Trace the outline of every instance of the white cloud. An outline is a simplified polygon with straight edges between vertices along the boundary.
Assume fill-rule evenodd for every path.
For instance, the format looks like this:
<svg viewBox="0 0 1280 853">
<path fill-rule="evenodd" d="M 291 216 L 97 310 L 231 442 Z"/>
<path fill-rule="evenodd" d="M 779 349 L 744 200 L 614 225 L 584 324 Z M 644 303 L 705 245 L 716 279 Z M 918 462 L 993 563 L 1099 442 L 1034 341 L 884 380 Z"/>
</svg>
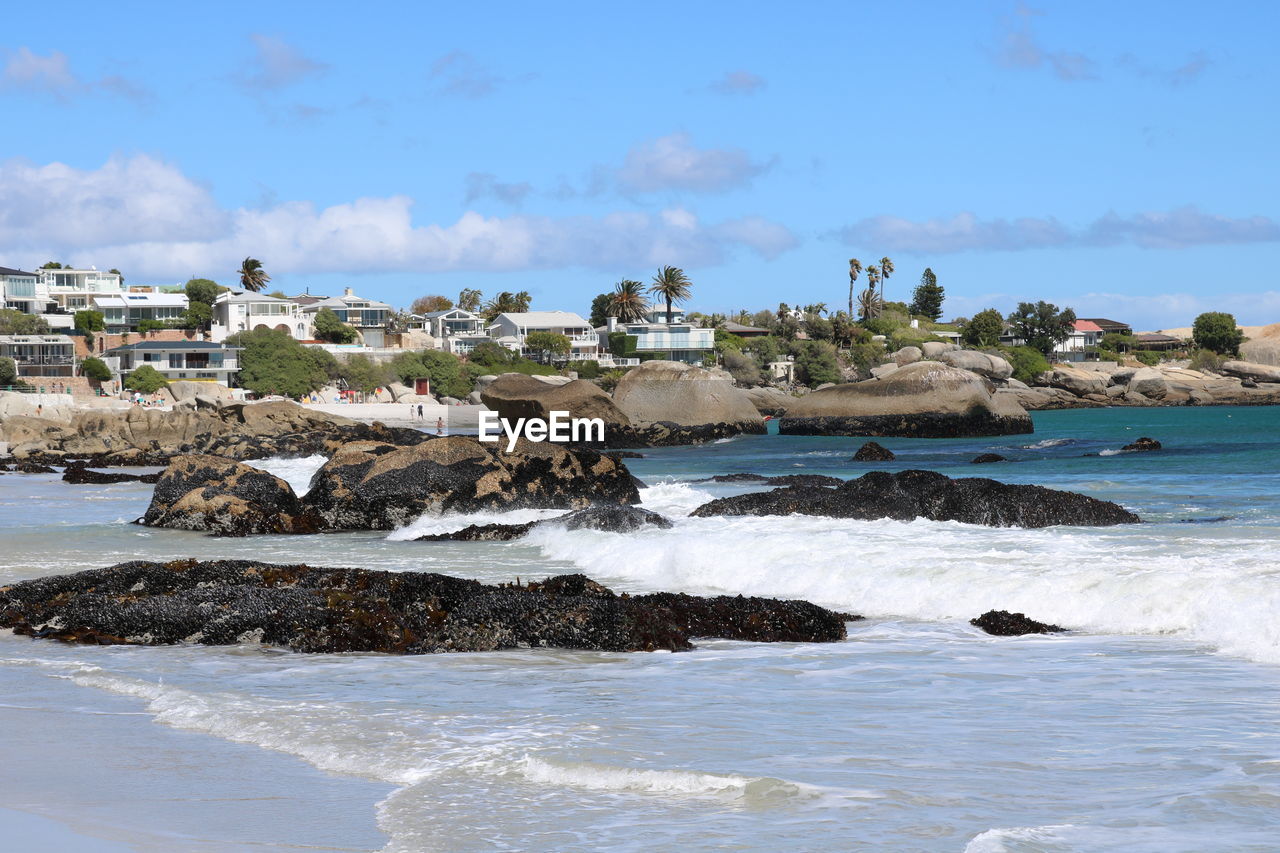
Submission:
<svg viewBox="0 0 1280 853">
<path fill-rule="evenodd" d="M 151 95 L 143 87 L 119 75 L 109 75 L 97 80 L 81 79 L 71 68 L 68 56 L 60 51 L 52 51 L 46 56 L 39 55 L 23 45 L 8 55 L 0 72 L 0 90 L 29 92 L 47 95 L 59 100 L 66 100 L 77 96 L 100 92 L 137 101 L 147 100 Z"/>
<path fill-rule="evenodd" d="M 501 182 L 491 173 L 471 172 L 466 177 L 466 192 L 464 203 L 469 204 L 477 199 L 491 198 L 510 205 L 519 206 L 532 191 L 532 186 L 527 182 Z"/>
<path fill-rule="evenodd" d="M 249 66 L 239 79 L 240 84 L 250 90 L 263 90 L 278 89 L 298 82 L 308 77 L 318 75 L 327 70 L 328 66 L 305 56 L 293 47 L 281 40 L 270 36 L 255 33 L 251 35 L 255 51 Z"/>
<path fill-rule="evenodd" d="M 0 164 L 0 256 L 16 267 L 50 257 L 125 270 L 131 277 L 173 279 L 195 274 L 226 278 L 246 254 L 263 259 L 270 270 L 285 273 L 396 271 L 508 271 L 581 267 L 606 270 L 665 264 L 710 266 L 745 248 L 771 258 L 795 243 L 784 227 L 756 217 L 708 224 L 686 209 L 674 208 L 657 213 L 618 212 L 597 216 L 554 217 L 527 215 L 488 217 L 469 211 L 451 224 L 414 225 L 410 197 L 364 198 L 323 208 L 306 201 L 281 202 L 257 209 L 222 210 L 208 191 L 175 167 L 149 157 L 115 158 L 97 170 L 83 171 L 60 164 L 37 166 L 15 161 Z"/>
<path fill-rule="evenodd" d="M 896 217 L 880 216 L 866 219 L 840 230 L 840 237 L 849 245 L 910 253 L 952 253 L 972 250 L 1007 251 L 1062 247 L 1089 247 L 1129 245 L 1155 249 L 1171 249 L 1210 245 L 1280 242 L 1280 222 L 1263 216 L 1232 218 L 1203 212 L 1191 205 L 1164 212 L 1144 212 L 1125 217 L 1111 211 L 1083 229 L 1069 229 L 1054 217 L 980 220 L 972 211 L 918 222 Z"/>
<path fill-rule="evenodd" d="M 728 72 L 709 85 L 709 89 L 714 92 L 727 95 L 747 95 L 754 94 L 766 86 L 766 80 L 751 72 L 742 70 Z"/>
<path fill-rule="evenodd" d="M 722 192 L 748 184 L 752 179 L 766 171 L 772 165 L 754 163 L 746 152 L 737 148 L 715 149 L 698 149 L 687 133 L 674 133 L 636 146 L 629 151 L 623 165 L 616 173 L 617 184 L 625 192 L 651 192 L 665 190 L 681 190 L 703 192 Z"/>
</svg>

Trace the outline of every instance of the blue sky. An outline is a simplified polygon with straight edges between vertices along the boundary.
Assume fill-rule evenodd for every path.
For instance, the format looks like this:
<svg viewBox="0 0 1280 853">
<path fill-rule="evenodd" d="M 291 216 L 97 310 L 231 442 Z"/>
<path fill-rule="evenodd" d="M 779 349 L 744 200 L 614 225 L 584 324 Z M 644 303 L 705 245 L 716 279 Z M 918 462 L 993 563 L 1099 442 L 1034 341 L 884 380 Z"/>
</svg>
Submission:
<svg viewBox="0 0 1280 853">
<path fill-rule="evenodd" d="M 29 267 L 50 259 L 122 269 L 133 283 L 173 283 L 197 274 L 229 283 L 241 257 L 260 257 L 281 290 L 332 292 L 343 286 L 401 305 L 426 292 L 530 290 L 536 307 L 580 310 L 620 278 L 649 279 L 660 264 L 682 265 L 695 283 L 691 308 L 715 312 L 847 300 L 846 259 L 895 259 L 887 296 L 905 299 L 927 265 L 946 288 L 948 317 L 1040 298 L 1151 329 L 1185 325 L 1201 310 L 1229 309 L 1246 325 L 1280 320 L 1279 59 L 1273 47 L 1280 11 L 1275 3 L 687 3 L 292 4 L 231 2 L 194 10 L 167 4 L 66 4 L 51 12 L 29 3 L 7 9 L 0 45 L 0 265 Z"/>
</svg>

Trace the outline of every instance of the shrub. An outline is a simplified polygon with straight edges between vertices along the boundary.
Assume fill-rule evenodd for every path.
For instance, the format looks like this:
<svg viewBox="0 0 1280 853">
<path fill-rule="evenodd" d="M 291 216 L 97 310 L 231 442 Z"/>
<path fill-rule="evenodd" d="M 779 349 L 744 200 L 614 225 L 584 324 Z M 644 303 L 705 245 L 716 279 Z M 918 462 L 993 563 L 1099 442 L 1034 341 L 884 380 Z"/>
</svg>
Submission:
<svg viewBox="0 0 1280 853">
<path fill-rule="evenodd" d="M 239 356 L 240 369 L 238 379 L 240 385 L 261 395 L 278 394 L 297 397 L 323 387 L 338 373 L 336 362 L 331 355 L 321 350 L 304 346 L 284 331 L 273 329 L 259 329 L 233 335 L 227 342 L 244 348 Z"/>
<path fill-rule="evenodd" d="M 837 383 L 843 380 L 834 346 L 824 341 L 806 341 L 799 344 L 795 357 L 795 365 L 797 380 L 813 388 L 825 383 Z"/>
<path fill-rule="evenodd" d="M 622 377 L 626 371 L 622 369 L 613 369 L 602 374 L 594 381 L 605 391 L 611 393 L 616 387 L 618 382 Z"/>
<path fill-rule="evenodd" d="M 1044 355 L 1036 348 L 1029 346 L 1020 346 L 1009 348 L 1003 348 L 1004 355 L 1014 369 L 1013 377 L 1027 384 L 1032 383 L 1038 375 L 1050 369 L 1050 365 Z"/>
<path fill-rule="evenodd" d="M 748 386 L 760 384 L 761 378 L 760 370 L 754 359 L 750 356 L 734 350 L 727 350 L 723 356 L 723 366 L 733 377 L 737 384 Z"/>
<path fill-rule="evenodd" d="M 81 371 L 82 375 L 92 380 L 100 382 L 111 380 L 112 374 L 105 362 L 98 358 L 94 357 L 89 357 L 84 360 L 81 365 Z"/>
<path fill-rule="evenodd" d="M 882 363 L 887 350 L 879 343 L 868 340 L 864 342 L 855 343 L 850 349 L 848 355 L 849 362 L 857 371 L 860 378 L 870 378 L 872 368 Z"/>
<path fill-rule="evenodd" d="M 158 331 L 166 328 L 166 324 L 162 321 L 151 319 L 144 319 L 139 322 L 138 327 L 138 331 L 144 335 L 153 331 Z"/>
<path fill-rule="evenodd" d="M 318 311 L 313 322 L 314 333 L 318 339 L 337 344 L 349 344 L 355 341 L 357 333 L 354 328 L 342 322 L 332 309 L 325 307 Z"/>
<path fill-rule="evenodd" d="M 1197 347 L 1225 355 L 1235 355 L 1244 339 L 1242 331 L 1237 327 L 1233 314 L 1221 312 L 1206 312 L 1197 316 L 1193 324 L 1193 341 Z"/>
<path fill-rule="evenodd" d="M 17 378 L 16 363 L 13 358 L 7 357 L 0 357 L 0 387 L 12 386 L 16 386 L 20 384 Z"/>
<path fill-rule="evenodd" d="M 721 329 L 716 329 L 714 333 L 714 348 L 716 352 L 721 353 L 731 350 L 736 351 L 741 351 L 746 343 L 746 339 Z"/>
<path fill-rule="evenodd" d="M 518 359 L 518 355 L 511 350 L 493 341 L 484 341 L 474 347 L 468 355 L 468 360 L 472 363 L 493 367 L 500 367 L 512 364 Z"/>
<path fill-rule="evenodd" d="M 962 333 L 962 339 L 965 344 L 972 347 L 988 347 L 997 345 L 1004 328 L 1004 318 L 996 309 L 990 308 L 979 312 L 965 324 Z"/>
<path fill-rule="evenodd" d="M 599 363 L 595 360 L 585 360 L 587 361 L 576 362 L 571 365 L 581 379 L 596 379 L 601 373 Z"/>
<path fill-rule="evenodd" d="M 143 364 L 129 373 L 124 380 L 124 388 L 146 394 L 151 394 L 168 385 L 168 381 L 155 368 L 148 364 Z"/>
<path fill-rule="evenodd" d="M 1149 350 L 1138 350 L 1131 352 L 1132 356 L 1145 365 L 1150 366 L 1156 366 L 1162 358 L 1158 352 Z"/>
<path fill-rule="evenodd" d="M 369 393 L 387 384 L 395 374 L 388 365 L 379 364 L 374 362 L 366 356 L 361 354 L 356 354 L 349 357 L 345 363 L 341 365 L 341 374 L 350 389 Z"/>
<path fill-rule="evenodd" d="M 757 366 L 763 369 L 771 362 L 778 360 L 780 353 L 779 340 L 771 335 L 746 340 L 743 345 L 742 351 L 755 359 Z"/>
<path fill-rule="evenodd" d="M 549 360 L 555 356 L 567 356 L 571 349 L 571 341 L 566 335 L 547 331 L 534 331 L 526 335 L 524 344 L 525 348 L 536 354 L 540 360 Z"/>
<path fill-rule="evenodd" d="M 1219 372 L 1226 360 L 1223 356 L 1209 349 L 1200 349 L 1192 354 L 1189 366 L 1194 370 L 1212 372 Z"/>
</svg>

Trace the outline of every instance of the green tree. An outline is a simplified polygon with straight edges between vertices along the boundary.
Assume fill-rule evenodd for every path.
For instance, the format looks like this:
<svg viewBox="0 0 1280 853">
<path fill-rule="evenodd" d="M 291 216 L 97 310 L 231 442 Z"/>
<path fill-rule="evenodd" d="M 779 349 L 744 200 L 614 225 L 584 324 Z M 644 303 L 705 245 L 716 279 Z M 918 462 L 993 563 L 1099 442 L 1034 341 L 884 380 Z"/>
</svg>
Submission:
<svg viewBox="0 0 1280 853">
<path fill-rule="evenodd" d="M 166 328 L 166 324 L 161 321 L 153 319 L 143 319 L 138 324 L 138 331 L 144 335 L 150 332 L 162 330 Z"/>
<path fill-rule="evenodd" d="M 856 257 L 849 259 L 849 287 L 848 312 L 850 316 L 854 316 L 855 312 L 854 305 L 854 295 L 856 282 L 863 269 L 861 262 Z"/>
<path fill-rule="evenodd" d="M 259 293 L 271 278 L 266 272 L 261 261 L 251 257 L 246 257 L 238 271 L 242 287 L 247 290 Z"/>
<path fill-rule="evenodd" d="M 208 278 L 192 278 L 184 285 L 184 292 L 190 302 L 199 302 L 211 306 L 220 292 L 227 290 Z"/>
<path fill-rule="evenodd" d="M 50 330 L 47 322 L 41 317 L 25 313 L 12 309 L 0 309 L 0 334 L 7 335 L 27 335 L 48 334 Z"/>
<path fill-rule="evenodd" d="M 650 305 L 644 294 L 644 286 L 641 282 L 625 279 L 616 283 L 609 300 L 608 309 L 609 314 L 618 318 L 620 322 L 626 323 L 643 321 L 647 316 Z"/>
<path fill-rule="evenodd" d="M 889 257 L 886 256 L 881 259 L 879 266 L 880 280 L 881 284 L 880 295 L 883 302 L 884 297 L 884 286 L 888 279 L 891 277 L 895 270 L 893 262 Z"/>
<path fill-rule="evenodd" d="M 1013 377 L 1025 383 L 1030 384 L 1041 374 L 1050 369 L 1050 365 L 1041 351 L 1031 346 L 1019 346 L 1004 349 L 1005 357 L 1013 368 Z"/>
<path fill-rule="evenodd" d="M 942 307 L 944 299 L 944 288 L 938 284 L 936 276 L 930 268 L 926 268 L 919 283 L 913 293 L 913 297 L 910 307 L 910 314 L 925 316 L 936 323 L 942 316 Z"/>
<path fill-rule="evenodd" d="M 1131 335 L 1112 332 L 1104 334 L 1099 343 L 1099 349 L 1107 351 L 1121 354 L 1130 352 L 1136 346 L 1136 339 Z"/>
<path fill-rule="evenodd" d="M 1223 355 L 1236 355 L 1244 338 L 1243 332 L 1237 327 L 1233 314 L 1222 312 L 1206 312 L 1197 316 L 1193 324 L 1193 341 L 1196 346 Z"/>
<path fill-rule="evenodd" d="M 189 301 L 187 309 L 179 320 L 180 328 L 195 330 L 209 330 L 212 320 L 212 309 L 210 305 L 199 301 Z"/>
<path fill-rule="evenodd" d="M 831 320 L 816 315 L 810 316 L 804 321 L 804 330 L 811 339 L 818 340 L 832 340 L 834 333 L 833 324 Z"/>
<path fill-rule="evenodd" d="M 504 291 L 499 293 L 484 306 L 483 315 L 487 321 L 491 321 L 501 313 L 523 313 L 529 310 L 531 303 L 531 296 L 526 290 L 515 293 Z"/>
<path fill-rule="evenodd" d="M 798 344 L 795 354 L 795 367 L 797 380 L 813 388 L 825 383 L 837 383 L 843 380 L 835 348 L 830 343 L 823 341 L 805 341 Z"/>
<path fill-rule="evenodd" d="M 1059 310 L 1057 306 L 1042 300 L 1035 303 L 1022 302 L 1007 318 L 1015 337 L 1020 338 L 1023 343 L 1038 350 L 1047 357 L 1057 345 L 1066 341 L 1072 333 L 1076 319 L 1074 311 L 1070 308 Z"/>
<path fill-rule="evenodd" d="M 304 346 L 284 331 L 273 329 L 260 329 L 235 334 L 227 340 L 230 345 L 244 347 L 239 356 L 240 370 L 238 378 L 241 385 L 261 395 L 280 394 L 295 397 L 320 389 L 331 380 L 331 370 L 334 364 L 332 356 L 322 350 Z"/>
<path fill-rule="evenodd" d="M 87 357 L 80 365 L 81 374 L 91 380 L 99 382 L 107 381 L 111 379 L 112 375 L 111 371 L 104 361 L 95 357 Z"/>
<path fill-rule="evenodd" d="M 654 277 L 648 291 L 657 295 L 666 305 L 667 324 L 673 323 L 673 304 L 689 299 L 691 294 L 691 283 L 681 268 L 667 265 L 662 267 Z"/>
<path fill-rule="evenodd" d="M 54 261 L 49 261 L 39 267 L 39 269 L 62 269 L 65 267 L 62 263 Z M 69 264 L 66 268 L 70 269 Z"/>
<path fill-rule="evenodd" d="M 554 356 L 565 356 L 569 354 L 571 347 L 571 341 L 566 335 L 545 331 L 534 331 L 525 336 L 524 347 L 534 353 L 536 358 L 541 361 L 548 361 Z"/>
<path fill-rule="evenodd" d="M 468 355 L 468 360 L 473 363 L 484 365 L 490 367 L 504 367 L 515 363 L 518 359 L 518 355 L 511 350 L 494 341 L 482 341 L 474 347 Z"/>
<path fill-rule="evenodd" d="M 733 377 L 736 383 L 743 386 L 750 386 L 759 385 L 761 380 L 759 367 L 752 357 L 731 348 L 723 353 L 723 366 Z"/>
<path fill-rule="evenodd" d="M 342 322 L 331 308 L 323 307 L 317 312 L 313 323 L 314 333 L 318 339 L 337 344 L 349 344 L 355 341 L 357 334 L 354 328 Z"/>
<path fill-rule="evenodd" d="M 340 363 L 340 370 L 342 378 L 346 381 L 348 388 L 366 393 L 372 392 L 378 388 L 388 384 L 393 374 L 387 365 L 378 364 L 362 354 L 355 354 L 348 358 L 344 363 Z"/>
<path fill-rule="evenodd" d="M 751 355 L 756 361 L 759 367 L 764 368 L 771 362 L 778 361 L 781 353 L 778 340 L 773 335 L 745 339 L 742 348 L 743 352 Z"/>
<path fill-rule="evenodd" d="M 0 388 L 19 385 L 15 359 L 8 357 L 0 357 Z"/>
<path fill-rule="evenodd" d="M 124 388 L 146 394 L 151 394 L 168 385 L 169 381 L 153 367 L 148 364 L 143 364 L 132 371 L 124 378 Z"/>
<path fill-rule="evenodd" d="M 105 327 L 104 315 L 98 311 L 90 309 L 76 311 L 73 316 L 73 323 L 76 331 L 84 336 L 88 346 L 92 347 L 95 341 L 94 333 L 104 331 Z"/>
<path fill-rule="evenodd" d="M 478 311 L 481 305 L 482 297 L 481 291 L 477 289 L 465 288 L 460 291 L 457 303 L 457 307 L 470 312 L 474 312 Z"/>
<path fill-rule="evenodd" d="M 421 315 L 433 312 L 451 310 L 454 306 L 453 301 L 441 295 L 433 294 L 421 296 L 414 300 L 410 306 L 410 313 Z"/>
<path fill-rule="evenodd" d="M 609 303 L 613 293 L 605 292 L 597 295 L 593 298 L 590 309 L 589 322 L 593 327 L 597 327 L 606 325 L 609 314 Z"/>
<path fill-rule="evenodd" d="M 992 347 L 997 345 L 1004 328 L 1004 319 L 997 309 L 991 308 L 979 312 L 965 324 L 961 332 L 963 342 L 971 347 Z"/>
</svg>

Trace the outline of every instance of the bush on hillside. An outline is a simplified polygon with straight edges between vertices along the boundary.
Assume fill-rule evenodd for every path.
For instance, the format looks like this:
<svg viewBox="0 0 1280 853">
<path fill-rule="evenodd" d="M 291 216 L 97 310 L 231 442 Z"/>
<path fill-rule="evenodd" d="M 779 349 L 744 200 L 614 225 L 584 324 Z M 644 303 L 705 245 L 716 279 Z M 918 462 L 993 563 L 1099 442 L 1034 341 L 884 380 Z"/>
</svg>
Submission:
<svg viewBox="0 0 1280 853">
<path fill-rule="evenodd" d="M 136 368 L 127 375 L 124 381 L 124 388 L 146 394 L 152 394 L 169 384 L 168 380 L 149 364 L 143 364 Z"/>
<path fill-rule="evenodd" d="M 1050 369 L 1048 361 L 1040 350 L 1030 346 L 1001 348 L 1004 356 L 1010 363 L 1014 370 L 1013 377 L 1030 385 L 1036 377 Z"/>
</svg>

